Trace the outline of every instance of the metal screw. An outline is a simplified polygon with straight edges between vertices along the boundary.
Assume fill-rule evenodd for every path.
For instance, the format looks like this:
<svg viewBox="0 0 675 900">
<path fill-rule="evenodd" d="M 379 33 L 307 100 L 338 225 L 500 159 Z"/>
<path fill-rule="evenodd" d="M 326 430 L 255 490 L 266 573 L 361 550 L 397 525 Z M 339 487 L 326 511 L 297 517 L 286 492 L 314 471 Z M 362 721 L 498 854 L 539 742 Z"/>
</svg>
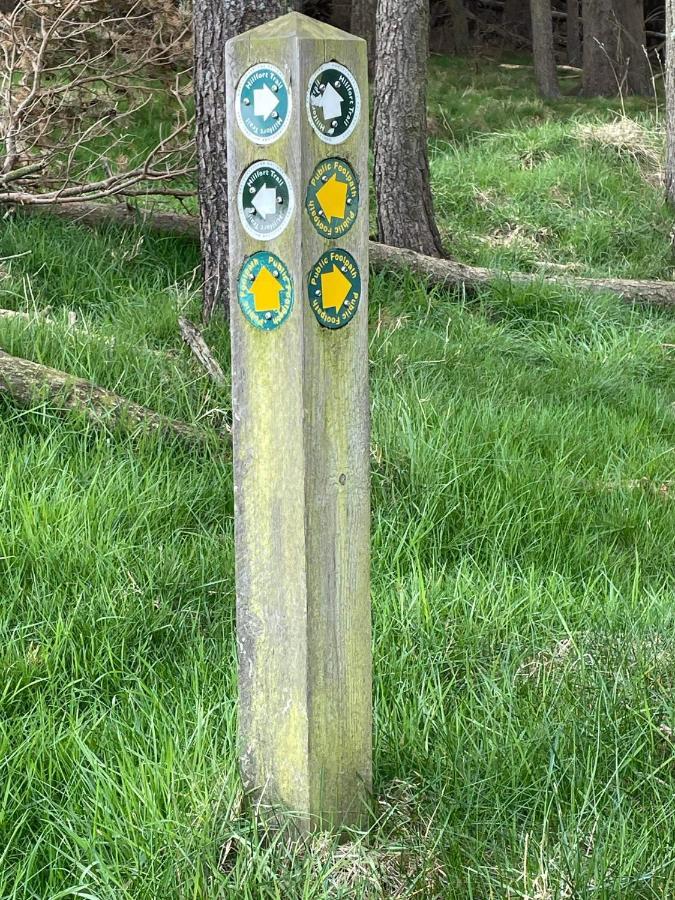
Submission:
<svg viewBox="0 0 675 900">
<path fill-rule="evenodd" d="M 249 106 L 250 104 L 250 99 L 245 97 L 243 101 L 244 105 Z"/>
<path fill-rule="evenodd" d="M 273 92 L 277 93 L 279 89 L 279 88 L 277 84 L 273 84 L 272 89 Z"/>
<path fill-rule="evenodd" d="M 333 120 L 331 124 L 333 128 L 337 127 L 338 123 L 337 120 Z"/>
</svg>

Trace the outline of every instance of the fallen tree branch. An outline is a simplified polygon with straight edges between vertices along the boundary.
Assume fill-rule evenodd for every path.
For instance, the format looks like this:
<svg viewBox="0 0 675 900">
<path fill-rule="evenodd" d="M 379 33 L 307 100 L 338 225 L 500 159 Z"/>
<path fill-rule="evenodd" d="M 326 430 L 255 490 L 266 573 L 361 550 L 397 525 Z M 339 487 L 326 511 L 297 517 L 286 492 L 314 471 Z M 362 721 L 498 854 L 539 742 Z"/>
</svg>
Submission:
<svg viewBox="0 0 675 900">
<path fill-rule="evenodd" d="M 29 204 L 13 207 L 26 214 L 53 215 L 92 227 L 100 227 L 111 224 L 126 227 L 144 224 L 154 232 L 172 235 L 181 235 L 199 240 L 199 224 L 197 216 L 139 208 L 127 203 L 102 204 L 94 202 L 80 201 L 66 204 L 33 205 Z"/>
<path fill-rule="evenodd" d="M 219 386 L 223 386 L 226 382 L 225 376 L 220 365 L 216 360 L 198 328 L 188 319 L 181 316 L 178 320 L 179 328 L 184 341 L 189 347 L 196 359 L 213 382 Z"/>
<path fill-rule="evenodd" d="M 459 286 L 471 291 L 483 286 L 502 281 L 521 286 L 546 285 L 595 293 L 612 293 L 625 302 L 667 307 L 675 306 L 675 281 L 658 281 L 545 275 L 512 271 L 503 271 L 467 265 L 450 260 L 433 258 L 409 250 L 388 246 L 371 241 L 369 245 L 370 263 L 375 270 L 411 271 L 434 285 L 450 287 Z M 137 209 L 126 204 L 102 204 L 83 202 L 41 207 L 24 206 L 20 209 L 30 214 L 53 214 L 93 227 L 111 224 L 126 226 L 141 224 L 159 233 L 184 235 L 196 239 L 200 238 L 197 216 Z"/>
<path fill-rule="evenodd" d="M 371 241 L 369 245 L 370 263 L 376 269 L 409 270 L 435 286 L 462 286 L 471 289 L 501 281 L 521 286 L 544 285 L 597 293 L 612 293 L 625 302 L 668 307 L 675 306 L 675 281 L 659 281 L 588 278 L 564 275 L 558 276 L 510 271 L 501 272 L 488 268 L 470 266 L 450 260 L 433 258 L 407 250 L 392 247 Z"/>
<path fill-rule="evenodd" d="M 188 445 L 205 443 L 208 438 L 208 433 L 185 422 L 169 418 L 89 382 L 52 368 L 14 356 L 0 350 L 0 396 L 7 396 L 16 404 L 24 408 L 30 408 L 41 401 L 48 400 L 61 410 L 81 412 L 95 425 L 114 429 L 120 427 L 130 430 L 138 429 L 178 438 Z"/>
</svg>

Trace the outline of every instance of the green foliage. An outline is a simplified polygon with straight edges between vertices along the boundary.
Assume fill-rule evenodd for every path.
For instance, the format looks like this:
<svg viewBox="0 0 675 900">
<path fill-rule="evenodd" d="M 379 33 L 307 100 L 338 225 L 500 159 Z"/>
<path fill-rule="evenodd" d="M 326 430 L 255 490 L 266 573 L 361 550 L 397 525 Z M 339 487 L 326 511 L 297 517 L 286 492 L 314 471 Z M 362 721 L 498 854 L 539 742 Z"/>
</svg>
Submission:
<svg viewBox="0 0 675 900">
<path fill-rule="evenodd" d="M 232 472 L 227 454 L 210 447 L 191 454 L 154 438 L 102 434 L 41 404 L 25 413 L 0 400 L 0 896 L 10 898 L 263 898 L 627 898 L 666 898 L 675 895 L 675 692 L 674 675 L 675 433 L 672 317 L 577 293 L 501 284 L 471 300 L 426 288 L 410 277 L 375 276 L 371 308 L 376 821 L 368 838 L 341 845 L 324 835 L 290 849 L 282 835 L 262 835 L 241 805 L 236 759 Z M 531 99 L 531 76 L 518 69 L 493 74 L 438 66 L 432 113 L 447 93 L 448 121 L 464 117 L 466 133 L 436 143 L 434 177 L 443 226 L 467 259 L 533 267 L 537 261 L 570 261 L 584 273 L 668 275 L 670 262 L 667 216 L 635 157 L 577 142 L 577 121 L 599 121 L 599 107 L 570 100 L 549 108 Z M 175 322 L 179 313 L 198 315 L 196 248 L 185 241 L 27 219 L 3 225 L 0 306 L 49 314 L 53 322 L 0 322 L 0 347 L 91 379 L 172 416 L 203 423 L 229 416 L 229 390 L 214 390 L 180 344 Z M 528 249 L 476 242 L 506 222 L 552 233 Z M 205 336 L 224 363 L 229 353 L 227 329 L 215 322 Z M 499 84 L 514 86 L 509 104 L 493 103 Z M 479 206 L 475 191 L 494 192 L 494 205 Z"/>
<path fill-rule="evenodd" d="M 471 263 L 534 271 L 566 267 L 568 272 L 621 277 L 669 278 L 672 270 L 671 221 L 665 206 L 658 171 L 663 132 L 658 109 L 643 99 L 581 101 L 575 94 L 579 78 L 570 75 L 562 82 L 566 97 L 550 104 L 535 97 L 532 69 L 517 61 L 503 64 L 520 68 L 498 68 L 496 64 L 455 59 L 436 63 L 430 83 L 433 188 L 442 231 L 454 256 Z M 618 144 L 605 130 L 593 135 L 594 124 L 614 121 L 633 124 L 629 140 Z"/>
</svg>

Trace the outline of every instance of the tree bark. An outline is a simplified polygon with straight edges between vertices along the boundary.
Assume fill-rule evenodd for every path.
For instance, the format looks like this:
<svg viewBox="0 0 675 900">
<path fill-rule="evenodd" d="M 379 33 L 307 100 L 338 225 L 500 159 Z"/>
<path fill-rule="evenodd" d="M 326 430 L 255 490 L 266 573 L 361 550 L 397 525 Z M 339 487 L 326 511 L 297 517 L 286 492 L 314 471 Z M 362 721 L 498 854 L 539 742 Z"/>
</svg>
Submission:
<svg viewBox="0 0 675 900">
<path fill-rule="evenodd" d="M 671 207 L 675 208 L 675 0 L 666 0 L 666 59 L 665 82 L 666 124 L 666 147 L 665 182 L 666 198 Z"/>
<path fill-rule="evenodd" d="M 551 8 L 551 0 L 531 0 L 532 32 L 534 64 L 535 76 L 539 92 L 544 99 L 557 99 L 560 95 L 554 50 Z"/>
<path fill-rule="evenodd" d="M 643 0 L 583 0 L 583 68 L 582 93 L 586 96 L 613 96 L 619 93 L 648 95 L 653 93 L 649 63 L 645 53 L 646 42 Z"/>
<path fill-rule="evenodd" d="M 227 309 L 228 274 L 227 152 L 225 90 L 225 43 L 230 38 L 286 12 L 288 4 L 283 0 L 194 0 L 193 22 L 195 57 L 194 88 L 196 109 L 200 220 L 204 283 L 203 294 L 203 319 L 207 322 L 217 307 Z"/>
<path fill-rule="evenodd" d="M 377 0 L 352 0 L 351 15 L 351 32 L 367 40 L 369 78 L 372 79 L 375 70 L 376 48 L 376 16 Z"/>
<path fill-rule="evenodd" d="M 622 57 L 625 61 L 627 88 L 629 93 L 638 95 L 651 96 L 654 92 L 650 65 L 646 50 L 646 32 L 644 6 L 644 0 L 617 0 L 617 4 L 621 26 L 620 35 Z"/>
<path fill-rule="evenodd" d="M 374 89 L 374 142 L 378 232 L 380 241 L 396 246 L 405 247 L 434 256 L 443 255 L 441 239 L 435 222 L 430 185 L 427 140 L 426 85 L 428 56 L 429 0 L 378 0 L 376 75 Z"/>
<path fill-rule="evenodd" d="M 577 67 L 581 66 L 582 60 L 581 40 L 579 6 L 579 0 L 567 0 L 566 8 L 567 12 L 566 24 L 567 28 L 566 40 L 567 46 L 567 60 L 570 65 Z"/>
<path fill-rule="evenodd" d="M 440 0 L 433 4 L 431 10 L 430 49 L 435 52 L 457 55 L 468 55 L 471 50 L 471 44 L 468 26 L 468 22 L 463 0 Z"/>
</svg>

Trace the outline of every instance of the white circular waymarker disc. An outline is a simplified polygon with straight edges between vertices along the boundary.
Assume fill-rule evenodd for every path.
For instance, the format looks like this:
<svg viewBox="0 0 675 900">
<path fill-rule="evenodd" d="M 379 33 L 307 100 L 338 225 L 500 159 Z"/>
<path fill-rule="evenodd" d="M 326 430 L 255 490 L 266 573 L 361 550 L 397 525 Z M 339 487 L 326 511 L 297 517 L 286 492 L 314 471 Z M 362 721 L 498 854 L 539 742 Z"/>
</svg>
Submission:
<svg viewBox="0 0 675 900">
<path fill-rule="evenodd" d="M 359 121 L 361 109 L 360 91 L 355 77 L 349 69 L 337 62 L 327 62 L 318 68 L 310 78 L 306 98 L 306 109 L 308 118 L 314 130 L 323 142 L 330 144 L 340 144 L 349 138 Z"/>
<path fill-rule="evenodd" d="M 240 179 L 238 189 L 238 208 L 240 220 L 243 228 L 251 237 L 263 241 L 273 240 L 285 230 L 293 214 L 295 203 L 294 193 L 290 179 L 281 167 L 270 161 L 264 160 L 255 162 L 245 170 Z"/>
<path fill-rule="evenodd" d="M 235 113 L 239 128 L 252 142 L 262 145 L 271 144 L 283 135 L 290 123 L 292 106 L 292 97 L 285 78 L 281 70 L 271 63 L 258 63 L 249 68 L 239 80 L 235 95 Z"/>
</svg>

